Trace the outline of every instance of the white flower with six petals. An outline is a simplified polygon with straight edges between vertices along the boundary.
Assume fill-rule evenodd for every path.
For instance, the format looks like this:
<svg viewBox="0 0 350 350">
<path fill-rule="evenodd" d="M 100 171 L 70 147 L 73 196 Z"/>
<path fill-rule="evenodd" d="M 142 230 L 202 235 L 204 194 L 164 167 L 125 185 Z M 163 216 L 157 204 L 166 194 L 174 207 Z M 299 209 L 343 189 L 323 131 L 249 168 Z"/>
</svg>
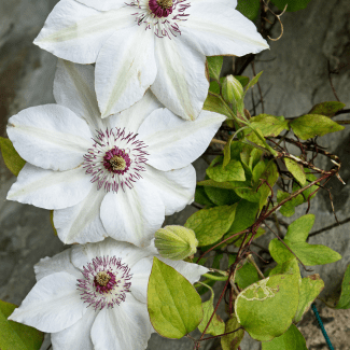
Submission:
<svg viewBox="0 0 350 350">
<path fill-rule="evenodd" d="M 147 289 L 148 281 L 152 268 L 153 257 L 157 254 L 153 244 L 147 249 L 140 249 L 128 243 L 117 242 L 109 238 L 102 242 L 98 243 L 75 246 L 51 258 L 42 259 L 35 267 L 37 283 L 19 306 L 8 319 L 34 327 L 46 333 L 52 333 L 51 338 L 54 350 L 65 350 L 69 349 L 80 350 L 142 350 L 147 347 L 147 343 L 153 330 L 147 308 Z M 159 257 L 164 262 L 173 267 L 192 283 L 196 282 L 208 269 L 201 266 L 180 261 L 173 261 Z"/>
<path fill-rule="evenodd" d="M 243 56 L 249 53 L 257 53 L 269 47 L 257 31 L 255 25 L 235 9 L 237 5 L 237 0 L 61 0 L 55 7 L 46 22 L 44 27 L 34 42 L 35 44 L 59 57 L 76 63 L 85 64 L 96 63 L 96 80 L 95 85 L 98 102 L 103 118 L 126 109 L 142 98 L 145 92 L 150 86 L 153 93 L 165 107 L 185 119 L 196 119 L 201 111 L 208 92 L 209 84 L 206 74 L 206 56 L 227 55 Z"/>
<path fill-rule="evenodd" d="M 126 111 L 101 120 L 93 87 L 94 79 L 92 66 L 82 66 L 59 60 L 54 85 L 54 94 L 58 105 L 47 105 L 29 108 L 10 118 L 7 132 L 16 150 L 27 163 L 8 193 L 7 199 L 54 210 L 54 223 L 60 239 L 66 244 L 102 241 L 107 235 L 117 240 L 130 242 L 140 247 L 147 246 L 164 221 L 165 216 L 181 210 L 194 199 L 196 176 L 192 163 L 205 151 L 225 117 L 215 113 L 203 111 L 196 121 L 184 121 L 162 107 L 151 92 L 147 92 L 142 100 Z"/>
</svg>

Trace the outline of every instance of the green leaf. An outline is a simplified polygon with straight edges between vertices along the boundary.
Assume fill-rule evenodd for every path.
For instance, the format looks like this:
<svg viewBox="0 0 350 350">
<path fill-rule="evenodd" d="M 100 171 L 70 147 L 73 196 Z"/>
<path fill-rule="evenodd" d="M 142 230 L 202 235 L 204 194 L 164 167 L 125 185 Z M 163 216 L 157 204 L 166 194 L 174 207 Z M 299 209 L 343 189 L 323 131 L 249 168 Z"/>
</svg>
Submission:
<svg viewBox="0 0 350 350">
<path fill-rule="evenodd" d="M 312 114 L 308 114 L 300 117 L 296 119 L 292 120 L 290 124 L 295 134 L 301 139 L 305 140 L 319 136 L 323 136 L 329 133 L 344 130 L 344 127 L 333 121 L 329 118 L 321 115 Z"/>
<path fill-rule="evenodd" d="M 259 207 L 258 203 L 252 203 L 246 200 L 240 200 L 238 203 L 236 211 L 236 215 L 234 221 L 227 234 L 227 236 L 230 236 L 234 234 L 244 230 L 254 224 L 258 211 Z"/>
<path fill-rule="evenodd" d="M 221 337 L 221 345 L 223 350 L 237 350 L 243 338 L 245 333 L 243 329 L 241 329 L 233 333 Z M 234 331 L 240 327 L 240 325 L 238 322 L 235 314 L 232 314 L 229 319 L 226 323 L 225 328 L 225 333 L 229 333 Z"/>
<path fill-rule="evenodd" d="M 204 246 L 212 244 L 218 241 L 229 229 L 234 221 L 237 205 L 237 204 L 230 206 L 223 206 L 207 209 L 199 210 L 188 219 L 185 224 L 185 227 L 189 228 L 195 231 L 199 246 Z"/>
<path fill-rule="evenodd" d="M 196 187 L 195 198 L 195 202 L 196 202 L 209 208 L 215 206 L 215 204 L 210 200 L 205 191 L 204 187 L 200 186 L 198 186 Z"/>
<path fill-rule="evenodd" d="M 236 79 L 240 82 L 243 87 L 244 87 L 248 84 L 250 80 L 249 77 L 245 76 L 235 76 Z"/>
<path fill-rule="evenodd" d="M 258 128 L 259 128 L 262 133 L 265 137 L 269 136 L 274 137 L 278 136 L 283 130 L 289 130 L 288 121 L 284 121 L 284 117 L 282 120 L 274 116 L 266 114 L 260 114 L 250 120 L 253 127 Z"/>
<path fill-rule="evenodd" d="M 309 0 L 272 0 L 272 2 L 282 11 L 285 7 L 287 3 L 288 5 L 287 10 L 288 12 L 292 12 L 300 10 L 305 9 L 308 4 L 311 1 Z"/>
<path fill-rule="evenodd" d="M 231 160 L 231 144 L 233 139 L 235 135 L 232 135 L 229 139 L 225 145 L 224 149 L 224 153 L 223 168 L 224 168 L 228 165 Z"/>
<path fill-rule="evenodd" d="M 319 188 L 316 184 L 301 193 L 305 203 L 308 199 L 308 198 L 311 194 L 312 193 Z M 309 169 L 306 168 L 304 169 L 308 182 L 312 182 L 316 180 L 316 176 L 311 173 Z M 297 182 L 294 182 L 293 187 L 293 192 L 295 192 L 303 187 L 302 185 Z M 316 193 L 309 198 L 312 199 L 316 196 Z"/>
<path fill-rule="evenodd" d="M 238 0 L 238 4 L 236 9 L 244 15 L 244 16 L 253 21 L 258 15 L 260 7 L 260 1 L 258 0 Z"/>
<path fill-rule="evenodd" d="M 306 183 L 306 177 L 303 166 L 294 160 L 286 157 L 284 158 L 285 164 L 288 170 L 299 183 L 304 186 Z"/>
<path fill-rule="evenodd" d="M 289 217 L 295 214 L 295 207 L 296 207 L 304 203 L 304 199 L 302 195 L 301 194 L 293 198 L 287 202 L 281 207 L 280 212 L 283 216 Z M 277 199 L 278 203 L 282 202 L 282 200 L 289 198 L 291 195 L 289 193 L 278 190 L 277 195 Z"/>
<path fill-rule="evenodd" d="M 305 242 L 294 242 L 284 239 L 284 241 L 287 245 L 296 255 L 300 259 L 304 265 L 310 266 L 319 265 L 323 265 L 335 262 L 341 259 L 341 255 L 334 251 L 330 248 L 326 246 L 320 245 L 315 245 L 309 244 Z M 274 240 L 270 241 L 269 248 L 270 253 L 274 260 L 279 264 L 284 262 L 292 258 L 293 254 L 277 239 L 272 239 Z"/>
<path fill-rule="evenodd" d="M 246 262 L 243 266 L 238 268 L 236 272 L 235 281 L 238 285 L 240 289 L 244 289 L 251 285 L 252 284 L 259 281 L 259 277 L 258 273 L 256 269 L 250 262 Z"/>
<path fill-rule="evenodd" d="M 220 95 L 220 87 L 217 81 L 214 81 L 210 82 L 210 84 L 209 91 L 214 93 Z"/>
<path fill-rule="evenodd" d="M 177 339 L 181 338 L 195 329 L 199 324 L 203 316 L 200 297 L 191 283 L 173 268 L 165 264 L 156 257 L 154 257 L 152 270 L 148 286 L 148 308 L 150 319 L 155 330 L 164 337 Z"/>
<path fill-rule="evenodd" d="M 338 111 L 343 109 L 346 105 L 342 103 L 337 101 L 331 101 L 329 102 L 325 102 L 318 104 L 315 105 L 308 114 L 314 114 L 323 115 L 329 117 L 333 117 Z"/>
<path fill-rule="evenodd" d="M 340 298 L 335 308 L 338 309 L 349 309 L 350 307 L 350 266 L 349 264 L 344 275 L 343 282 L 342 280 L 341 293 Z"/>
<path fill-rule="evenodd" d="M 241 292 L 238 296 L 235 303 L 235 310 L 238 321 L 253 338 L 262 341 L 268 341 L 283 334 L 290 327 L 293 318 L 297 309 L 299 296 L 298 287 L 298 283 L 293 276 L 285 275 L 276 275 L 260 281 L 250 286 Z"/>
<path fill-rule="evenodd" d="M 218 80 L 220 79 L 220 75 L 223 63 L 223 56 L 212 56 L 207 58 L 208 65 L 210 77 L 213 79 Z"/>
<path fill-rule="evenodd" d="M 214 305 L 213 307 L 214 298 L 214 294 L 213 289 L 208 286 L 207 286 L 210 290 L 211 291 L 211 295 L 210 299 L 202 304 L 203 312 L 203 318 L 201 322 L 198 327 L 199 331 L 203 333 L 205 328 L 207 325 L 214 311 Z M 215 314 L 205 334 L 210 334 L 214 336 L 220 335 L 224 333 L 225 331 L 225 324 L 219 315 Z"/>
<path fill-rule="evenodd" d="M 262 228 L 260 226 L 254 236 L 253 240 L 254 240 L 260 237 L 265 234 L 266 231 Z M 242 235 L 237 238 L 234 239 L 234 245 L 239 248 L 244 238 L 244 235 Z M 247 236 L 246 242 L 249 241 L 252 236 L 252 233 L 249 233 Z M 237 213 L 236 211 L 236 215 L 237 217 Z M 232 233 L 231 234 L 232 236 Z"/>
<path fill-rule="evenodd" d="M 232 190 L 227 190 L 222 188 L 214 187 L 204 187 L 207 195 L 213 203 L 218 206 L 229 205 L 230 205 L 237 203 L 240 199 L 240 197 Z M 217 183 L 220 184 L 226 184 L 224 183 Z"/>
<path fill-rule="evenodd" d="M 294 255 L 291 259 L 283 263 L 279 264 L 269 272 L 269 276 L 279 275 L 283 275 L 284 274 L 293 276 L 299 284 L 301 283 L 301 279 L 299 266 L 297 261 Z"/>
<path fill-rule="evenodd" d="M 248 84 L 246 90 L 246 91 L 250 88 L 254 86 L 256 84 L 257 84 L 260 78 L 263 73 L 263 71 L 260 72 L 255 76 L 253 78 Z"/>
<path fill-rule="evenodd" d="M 10 171 L 17 177 L 19 173 L 21 169 L 22 169 L 26 162 L 21 158 L 13 146 L 12 142 L 8 139 L 1 137 L 0 138 L 0 145 L 1 151 L 5 164 Z"/>
<path fill-rule="evenodd" d="M 288 227 L 285 239 L 287 239 L 291 242 L 305 242 L 314 224 L 315 220 L 315 215 L 311 214 L 307 214 L 299 218 L 290 224 Z"/>
<path fill-rule="evenodd" d="M 218 182 L 235 181 L 245 181 L 246 179 L 244 170 L 242 165 L 240 161 L 236 160 L 230 160 L 226 167 L 223 169 L 223 163 L 224 157 L 218 155 L 213 161 L 207 169 L 206 172 L 209 177 L 213 180 Z"/>
<path fill-rule="evenodd" d="M 262 343 L 262 350 L 307 350 L 306 343 L 305 339 L 296 326 L 292 324 L 286 333 L 279 337 L 275 338 L 271 341 Z"/>
<path fill-rule="evenodd" d="M 44 338 L 44 334 L 41 332 L 31 327 L 29 327 L 20 323 L 6 320 L 12 313 L 17 306 L 0 300 L 0 349 L 7 350 L 39 350 L 43 342 Z"/>
<path fill-rule="evenodd" d="M 209 111 L 215 112 L 221 114 L 222 114 L 228 117 L 228 119 L 232 119 L 233 117 L 233 113 L 230 109 L 229 107 L 220 96 L 216 95 L 209 93 L 211 94 L 208 94 L 207 98 L 204 103 L 203 109 Z"/>
<path fill-rule="evenodd" d="M 294 320 L 296 322 L 300 322 L 303 316 L 309 309 L 312 303 L 320 293 L 324 287 L 324 283 L 318 274 L 314 274 L 302 279 L 300 285 L 299 300 L 298 307 Z"/>
</svg>

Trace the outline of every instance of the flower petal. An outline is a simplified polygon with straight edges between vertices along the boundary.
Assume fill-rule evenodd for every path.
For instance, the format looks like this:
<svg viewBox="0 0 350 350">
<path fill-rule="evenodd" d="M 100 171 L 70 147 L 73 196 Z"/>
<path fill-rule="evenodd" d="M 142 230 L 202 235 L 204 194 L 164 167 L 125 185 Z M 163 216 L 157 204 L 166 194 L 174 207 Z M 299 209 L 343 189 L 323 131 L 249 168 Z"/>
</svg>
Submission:
<svg viewBox="0 0 350 350">
<path fill-rule="evenodd" d="M 178 118 L 171 112 L 166 109 L 159 109 L 155 111 L 144 121 L 139 130 L 139 136 L 148 146 L 147 151 L 149 154 L 147 163 L 160 170 L 166 171 L 181 168 L 187 166 L 203 154 L 215 134 L 226 117 L 216 113 L 206 111 L 202 111 L 196 121 L 185 121 Z"/>
<path fill-rule="evenodd" d="M 172 37 L 172 40 L 156 40 L 156 50 L 157 76 L 151 88 L 156 97 L 169 109 L 186 120 L 195 120 L 202 109 L 203 105 L 208 93 L 209 83 L 206 74 L 206 57 L 188 45 L 179 37 Z"/>
<path fill-rule="evenodd" d="M 20 172 L 16 182 L 12 186 L 7 196 L 8 200 L 17 201 L 24 204 L 29 204 L 46 209 L 62 209 L 73 206 L 83 200 L 89 192 L 91 184 L 89 177 L 84 174 L 84 170 L 80 167 L 74 169 L 61 172 L 57 172 L 50 170 L 44 170 L 33 166 L 27 163 Z"/>
<path fill-rule="evenodd" d="M 95 350 L 90 336 L 91 329 L 96 318 L 98 314 L 94 309 L 90 307 L 87 310 L 83 318 L 71 326 L 64 330 L 57 333 L 51 334 L 51 339 L 54 350 L 65 350 L 69 349 L 74 350 Z"/>
<path fill-rule="evenodd" d="M 23 301 L 20 307 L 15 310 L 9 318 L 10 320 L 22 323 L 36 328 L 44 332 L 51 333 L 61 331 L 72 325 L 82 318 L 86 310 L 82 300 L 77 289 L 77 281 L 75 277 L 65 272 L 60 272 L 45 277 L 39 280 Z"/>
<path fill-rule="evenodd" d="M 150 246 L 146 248 L 141 249 L 131 244 L 124 242 L 117 241 L 111 238 L 108 238 L 103 241 L 98 243 L 90 243 L 83 245 L 74 245 L 71 250 L 71 261 L 74 266 L 81 270 L 96 257 L 111 256 L 109 257 L 115 256 L 122 259 L 122 262 L 127 264 L 131 268 L 138 262 L 145 257 L 154 254 L 154 248 Z"/>
<path fill-rule="evenodd" d="M 130 294 L 128 294 L 125 302 L 121 303 L 119 306 L 112 309 L 104 309 L 99 312 L 91 331 L 91 336 L 95 350 L 141 350 L 146 349 L 148 341 L 153 331 L 147 309 L 147 305 L 139 302 Z"/>
<path fill-rule="evenodd" d="M 95 73 L 96 81 L 96 90 L 99 106 L 102 113 L 102 119 L 112 114 L 119 112 L 128 108 L 141 99 L 147 89 L 154 81 L 157 72 L 154 55 L 154 33 L 150 30 L 146 30 L 141 26 L 136 25 L 132 27 L 117 31 L 103 46 L 97 60 Z"/>
<path fill-rule="evenodd" d="M 64 60 L 58 59 L 57 68 L 54 83 L 54 95 L 57 103 L 68 108 L 78 116 L 84 119 L 90 126 L 93 130 L 102 128 L 102 124 L 94 85 L 94 67 L 87 65 L 78 65 Z"/>
<path fill-rule="evenodd" d="M 15 148 L 23 159 L 32 164 L 45 169 L 62 170 L 72 169 L 83 162 L 83 156 L 92 143 L 92 134 L 86 122 L 79 118 L 67 108 L 59 105 L 50 105 L 41 106 L 28 108 L 11 117 L 7 128 L 7 132 Z"/>
<path fill-rule="evenodd" d="M 57 4 L 46 20 L 44 27 L 39 34 L 34 43 L 43 49 L 48 51 L 58 57 L 78 63 L 87 64 L 95 62 L 101 47 L 112 34 L 116 30 L 130 26 L 135 25 L 135 18 L 131 15 L 133 11 L 132 7 L 126 6 L 116 11 L 102 12 L 97 11 L 73 0 L 61 0 Z"/>
<path fill-rule="evenodd" d="M 239 12 L 232 6 L 224 2 L 210 1 L 212 2 L 203 2 L 195 1 L 187 11 L 189 15 L 188 21 L 181 23 L 181 38 L 195 49 L 204 55 L 208 56 L 221 55 L 231 55 L 242 56 L 251 53 L 256 53 L 269 48 L 267 43 L 258 32 L 253 22 L 249 20 Z"/>
<path fill-rule="evenodd" d="M 163 107 L 162 105 L 154 95 L 149 88 L 144 95 L 141 100 L 136 103 L 128 109 L 120 113 L 112 115 L 108 118 L 103 119 L 104 123 L 111 128 L 116 127 L 125 128 L 127 132 L 133 132 L 137 133 L 140 126 L 145 119 L 155 110 Z"/>
<path fill-rule="evenodd" d="M 130 290 L 133 296 L 142 303 L 147 304 L 147 291 L 149 278 L 151 273 L 152 267 L 153 256 L 141 259 L 131 269 L 132 277 L 132 281 L 131 285 Z"/>
<path fill-rule="evenodd" d="M 96 183 L 90 186 L 88 194 L 84 199 L 77 204 L 75 206 L 60 210 L 56 210 L 54 213 L 54 225 L 57 231 L 59 237 L 63 243 L 67 244 L 78 243 L 83 244 L 89 242 L 95 242 L 103 240 L 107 235 L 100 219 L 100 207 L 106 192 L 102 190 L 97 190 L 97 186 Z"/>
<path fill-rule="evenodd" d="M 133 189 L 126 188 L 124 192 L 120 190 L 117 194 L 110 192 L 106 195 L 102 202 L 100 216 L 103 224 L 109 235 L 116 240 L 130 242 L 139 247 L 146 247 L 154 236 L 154 232 L 161 227 L 165 217 L 165 209 L 163 204 L 157 193 L 153 192 L 153 187 L 148 184 L 144 179 L 140 179 L 135 184 Z"/>
<path fill-rule="evenodd" d="M 65 272 L 75 276 L 76 279 L 81 278 L 81 272 L 73 266 L 70 260 L 70 249 L 66 249 L 66 250 L 62 252 L 57 254 L 51 258 L 49 257 L 42 258 L 35 266 L 34 264 L 34 269 L 36 276 L 37 281 L 47 276 L 60 272 Z"/>
<path fill-rule="evenodd" d="M 160 256 L 157 256 L 159 259 L 168 265 L 174 268 L 188 280 L 192 283 L 192 284 L 196 282 L 200 279 L 201 275 L 206 273 L 210 270 L 209 269 L 203 266 L 192 263 L 188 263 L 180 260 L 177 261 L 164 258 Z"/>
<path fill-rule="evenodd" d="M 99 1 L 93 0 L 76 0 L 79 2 L 100 11 L 104 11 L 115 10 L 125 6 L 125 0 L 97 0 Z"/>
<path fill-rule="evenodd" d="M 162 200 L 165 207 L 165 215 L 171 215 L 184 209 L 186 205 L 193 203 L 196 184 L 196 173 L 194 167 L 191 165 L 181 169 L 169 171 L 161 171 L 146 165 L 146 171 L 143 175 L 144 179 L 148 181 L 152 185 L 155 192 L 157 192 Z"/>
</svg>

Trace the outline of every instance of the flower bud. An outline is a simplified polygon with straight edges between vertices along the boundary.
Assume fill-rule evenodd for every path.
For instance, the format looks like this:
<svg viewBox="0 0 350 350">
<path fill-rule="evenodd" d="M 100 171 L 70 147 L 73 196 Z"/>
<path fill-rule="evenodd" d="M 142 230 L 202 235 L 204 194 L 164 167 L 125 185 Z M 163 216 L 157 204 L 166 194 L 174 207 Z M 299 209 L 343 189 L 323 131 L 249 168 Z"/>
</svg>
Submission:
<svg viewBox="0 0 350 350">
<path fill-rule="evenodd" d="M 173 260 L 182 260 L 189 256 L 195 254 L 197 249 L 198 243 L 193 230 L 177 225 L 170 225 L 165 227 L 158 230 L 155 234 L 155 245 L 159 253 L 162 257 L 167 258 Z"/>
<path fill-rule="evenodd" d="M 243 87 L 239 81 L 232 75 L 228 75 L 225 79 L 223 83 L 223 96 L 226 101 L 230 103 L 234 101 L 238 101 L 242 98 L 244 91 Z"/>
</svg>

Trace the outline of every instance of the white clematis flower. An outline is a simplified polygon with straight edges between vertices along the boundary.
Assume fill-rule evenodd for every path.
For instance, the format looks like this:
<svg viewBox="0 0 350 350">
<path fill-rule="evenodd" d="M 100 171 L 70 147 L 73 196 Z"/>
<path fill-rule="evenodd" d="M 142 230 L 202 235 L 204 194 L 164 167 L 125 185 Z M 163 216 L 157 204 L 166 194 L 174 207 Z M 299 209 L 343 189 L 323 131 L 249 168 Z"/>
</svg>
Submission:
<svg viewBox="0 0 350 350">
<path fill-rule="evenodd" d="M 140 249 L 128 243 L 117 242 L 112 239 L 107 239 L 100 243 L 88 244 L 84 246 L 75 246 L 51 258 L 42 259 L 35 267 L 37 283 L 20 305 L 8 319 L 34 327 L 46 333 L 50 333 L 54 350 L 142 350 L 146 348 L 149 338 L 154 331 L 149 318 L 147 307 L 147 286 L 152 267 L 153 257 L 157 254 L 153 245 L 146 249 Z M 164 262 L 173 267 L 192 283 L 196 282 L 208 269 L 201 266 L 180 261 L 176 262 L 158 257 Z"/>
<path fill-rule="evenodd" d="M 166 216 L 181 210 L 193 201 L 196 182 L 195 171 L 191 163 L 205 151 L 225 117 L 215 113 L 203 111 L 195 122 L 184 121 L 162 107 L 151 92 L 147 92 L 143 99 L 130 109 L 106 119 L 101 120 L 93 87 L 93 67 L 82 66 L 59 60 L 54 86 L 54 94 L 58 105 L 47 105 L 29 108 L 10 118 L 7 132 L 20 156 L 27 162 L 9 192 L 7 198 L 46 209 L 54 209 L 54 223 L 60 238 L 65 244 L 95 242 L 110 236 L 117 240 L 131 242 L 138 246 L 147 246 Z"/>
<path fill-rule="evenodd" d="M 243 56 L 249 53 L 257 53 L 269 47 L 257 30 L 253 23 L 236 10 L 237 0 L 61 0 L 52 11 L 39 35 L 33 43 L 61 58 L 83 64 L 96 63 L 96 81 L 95 86 L 99 105 L 103 118 L 128 108 L 141 99 L 145 92 L 150 86 L 153 93 L 168 109 L 185 119 L 196 119 L 201 111 L 208 92 L 209 84 L 206 75 L 206 56 L 227 55 Z"/>
</svg>

